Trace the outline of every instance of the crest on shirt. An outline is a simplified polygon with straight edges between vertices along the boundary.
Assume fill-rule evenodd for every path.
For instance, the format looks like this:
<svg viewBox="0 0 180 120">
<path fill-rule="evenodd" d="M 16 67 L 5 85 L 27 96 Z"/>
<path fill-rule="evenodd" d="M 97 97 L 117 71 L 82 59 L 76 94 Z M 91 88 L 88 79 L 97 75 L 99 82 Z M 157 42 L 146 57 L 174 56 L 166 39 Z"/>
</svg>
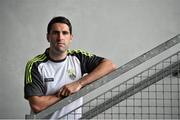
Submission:
<svg viewBox="0 0 180 120">
<path fill-rule="evenodd" d="M 73 69 L 69 69 L 68 71 L 67 69 L 68 75 L 73 81 L 76 77 L 75 70 Z"/>
</svg>

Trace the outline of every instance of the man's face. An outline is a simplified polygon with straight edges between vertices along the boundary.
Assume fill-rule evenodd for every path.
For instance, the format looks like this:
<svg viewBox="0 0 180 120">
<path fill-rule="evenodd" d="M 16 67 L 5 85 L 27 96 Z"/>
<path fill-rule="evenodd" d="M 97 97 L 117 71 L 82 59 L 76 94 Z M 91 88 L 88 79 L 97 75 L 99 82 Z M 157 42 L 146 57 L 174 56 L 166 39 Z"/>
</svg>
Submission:
<svg viewBox="0 0 180 120">
<path fill-rule="evenodd" d="M 54 52 L 63 53 L 68 49 L 72 40 L 72 34 L 70 34 L 69 28 L 67 24 L 61 23 L 55 23 L 54 25 L 53 23 L 51 30 L 49 34 L 47 34 L 47 38 L 49 43 L 50 43 L 50 49 L 54 51 Z"/>
</svg>

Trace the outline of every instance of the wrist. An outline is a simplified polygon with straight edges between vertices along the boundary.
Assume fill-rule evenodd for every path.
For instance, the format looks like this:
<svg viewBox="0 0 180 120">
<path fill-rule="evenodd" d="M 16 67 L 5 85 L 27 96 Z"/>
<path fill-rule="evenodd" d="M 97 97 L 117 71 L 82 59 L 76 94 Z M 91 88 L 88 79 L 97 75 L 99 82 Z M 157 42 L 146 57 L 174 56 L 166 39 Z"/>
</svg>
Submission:
<svg viewBox="0 0 180 120">
<path fill-rule="evenodd" d="M 82 81 L 78 81 L 78 82 L 81 87 L 81 88 L 85 86 L 84 85 Z"/>
</svg>

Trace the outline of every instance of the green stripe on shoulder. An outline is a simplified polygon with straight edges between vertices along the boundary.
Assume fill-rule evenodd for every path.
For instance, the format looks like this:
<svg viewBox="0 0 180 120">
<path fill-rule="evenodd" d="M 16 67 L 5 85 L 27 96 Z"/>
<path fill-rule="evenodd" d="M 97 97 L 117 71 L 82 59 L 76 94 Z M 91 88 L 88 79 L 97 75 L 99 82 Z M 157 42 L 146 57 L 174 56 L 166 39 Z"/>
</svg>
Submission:
<svg viewBox="0 0 180 120">
<path fill-rule="evenodd" d="M 69 55 L 70 54 L 73 55 L 71 54 L 76 54 L 80 53 L 86 56 L 91 57 L 94 55 L 90 53 L 81 49 L 78 49 L 74 50 L 69 50 L 67 51 Z"/>
<path fill-rule="evenodd" d="M 25 76 L 26 84 L 32 83 L 32 74 L 31 73 L 33 64 L 37 62 L 44 61 L 47 57 L 45 53 L 43 54 L 41 54 L 35 57 L 29 61 L 28 62 L 26 65 Z"/>
</svg>

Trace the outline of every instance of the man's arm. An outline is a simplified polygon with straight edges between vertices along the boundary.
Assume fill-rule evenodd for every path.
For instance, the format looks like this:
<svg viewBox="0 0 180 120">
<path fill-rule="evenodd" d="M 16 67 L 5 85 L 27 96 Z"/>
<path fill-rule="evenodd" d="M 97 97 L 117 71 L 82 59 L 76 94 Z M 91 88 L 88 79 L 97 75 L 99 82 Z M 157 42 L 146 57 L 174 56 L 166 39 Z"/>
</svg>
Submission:
<svg viewBox="0 0 180 120">
<path fill-rule="evenodd" d="M 116 65 L 111 62 L 111 61 L 107 59 L 103 59 L 101 63 L 90 73 L 82 78 L 78 81 L 82 86 L 83 87 L 89 84 L 102 77 L 116 69 Z"/>
<path fill-rule="evenodd" d="M 107 59 L 103 59 L 102 61 L 92 72 L 87 75 L 83 77 L 79 80 L 69 84 L 63 86 L 60 90 L 58 94 L 58 96 L 68 96 L 76 92 L 77 92 L 83 87 L 91 83 L 100 78 L 116 69 L 116 65 L 111 62 L 111 61 Z"/>
<path fill-rule="evenodd" d="M 52 95 L 50 96 L 34 96 L 28 97 L 29 103 L 31 107 L 31 109 L 34 110 L 32 111 L 36 113 L 40 112 L 45 109 L 61 100 L 62 98 L 55 96 L 57 95 Z"/>
<path fill-rule="evenodd" d="M 62 96 L 68 96 L 76 92 L 77 92 L 83 87 L 102 77 L 108 73 L 109 73 L 117 68 L 116 67 L 110 60 L 104 59 L 92 72 L 87 75 L 83 77 L 79 80 L 75 82 L 68 84 L 62 87 L 57 94 L 49 96 L 36 96 L 28 97 L 29 103 L 33 112 L 37 113 L 42 111 L 43 110 L 63 99 Z"/>
</svg>

